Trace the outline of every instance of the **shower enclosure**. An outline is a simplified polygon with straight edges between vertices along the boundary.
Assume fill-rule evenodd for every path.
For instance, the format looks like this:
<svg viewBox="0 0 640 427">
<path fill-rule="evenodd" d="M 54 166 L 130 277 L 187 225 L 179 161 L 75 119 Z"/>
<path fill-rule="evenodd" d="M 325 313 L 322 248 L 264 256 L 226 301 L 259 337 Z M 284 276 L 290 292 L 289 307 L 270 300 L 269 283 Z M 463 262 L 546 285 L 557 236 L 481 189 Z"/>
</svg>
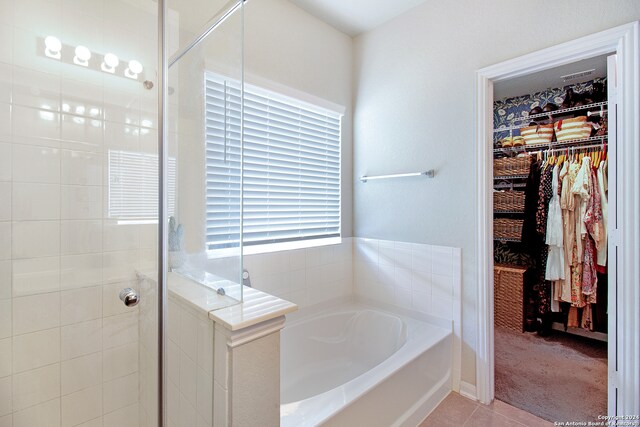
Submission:
<svg viewBox="0 0 640 427">
<path fill-rule="evenodd" d="M 166 85 L 164 95 L 163 146 L 165 153 L 163 181 L 166 189 L 166 208 L 163 222 L 167 227 L 166 274 L 164 280 L 166 311 L 163 358 L 164 370 L 164 419 L 166 425 L 213 425 L 215 400 L 213 373 L 213 324 L 203 312 L 184 302 L 185 292 L 199 291 L 209 303 L 208 310 L 238 303 L 242 298 L 242 144 L 243 68 L 243 1 L 219 2 L 187 2 L 170 0 L 166 2 L 164 29 L 167 52 Z M 152 388 L 140 392 L 150 394 L 154 392 Z"/>
<path fill-rule="evenodd" d="M 158 187 L 157 4 L 152 1 L 19 1 L 0 1 L 0 426 L 147 425 L 154 415 L 146 412 L 138 390 L 158 383 L 156 374 L 143 363 L 157 329 L 157 314 L 140 287 L 138 277 L 158 271 Z M 130 298 L 128 307 L 119 298 L 120 290 L 131 287 L 138 296 Z"/>
<path fill-rule="evenodd" d="M 0 0 L 0 426 L 161 426 L 160 386 L 171 382 L 158 366 L 167 344 L 159 333 L 172 315 L 161 312 L 172 275 L 182 275 L 225 294 L 230 305 L 242 299 L 241 214 L 242 3 L 137 1 L 59 0 Z M 192 409 L 194 417 L 211 420 L 187 392 L 169 401 L 164 391 L 165 414 L 175 408 L 183 418 Z M 158 34 L 164 34 L 172 62 L 164 77 L 160 63 Z M 164 257 L 169 274 L 161 266 Z"/>
</svg>

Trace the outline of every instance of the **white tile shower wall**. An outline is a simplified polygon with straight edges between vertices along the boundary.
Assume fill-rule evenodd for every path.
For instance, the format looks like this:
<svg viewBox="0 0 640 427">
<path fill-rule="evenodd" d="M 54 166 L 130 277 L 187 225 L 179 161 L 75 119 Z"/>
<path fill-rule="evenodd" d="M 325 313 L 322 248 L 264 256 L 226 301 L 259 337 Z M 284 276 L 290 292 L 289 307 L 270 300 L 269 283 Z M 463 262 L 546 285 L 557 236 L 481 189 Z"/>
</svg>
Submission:
<svg viewBox="0 0 640 427">
<path fill-rule="evenodd" d="M 153 80 L 156 64 L 156 3 L 150 0 L 79 1 L 67 0 L 0 0 L 0 426 L 138 425 L 139 357 L 138 309 L 126 309 L 117 298 L 117 292 L 135 279 L 135 270 L 155 265 L 155 225 L 120 225 L 109 216 L 108 150 L 118 149 L 156 154 L 156 92 L 144 90 L 141 83 L 99 71 L 98 54 L 113 52 L 122 59 L 117 74 L 123 73 L 127 59 L 138 59 L 145 66 L 145 75 Z M 59 38 L 67 51 L 82 43 L 94 53 L 89 68 L 72 64 L 73 53 L 57 61 L 44 56 L 43 39 L 50 34 Z"/>
<path fill-rule="evenodd" d="M 353 246 L 354 250 L 354 273 L 355 295 L 417 311 L 448 320 L 456 320 L 460 315 L 460 303 L 461 250 L 457 248 L 362 238 L 355 238 Z"/>
<path fill-rule="evenodd" d="M 250 273 L 252 286 L 260 290 L 295 303 L 302 307 L 308 306 L 334 299 L 352 296 L 352 238 L 344 238 L 340 244 L 251 255 L 245 255 L 244 260 L 244 266 Z"/>
<path fill-rule="evenodd" d="M 168 398 L 169 402 L 167 412 L 170 426 L 211 426 L 213 422 L 214 324 L 208 317 L 208 313 L 193 307 L 170 294 L 168 305 L 168 333 L 167 348 Z M 154 424 L 148 423 L 149 427 Z"/>
</svg>

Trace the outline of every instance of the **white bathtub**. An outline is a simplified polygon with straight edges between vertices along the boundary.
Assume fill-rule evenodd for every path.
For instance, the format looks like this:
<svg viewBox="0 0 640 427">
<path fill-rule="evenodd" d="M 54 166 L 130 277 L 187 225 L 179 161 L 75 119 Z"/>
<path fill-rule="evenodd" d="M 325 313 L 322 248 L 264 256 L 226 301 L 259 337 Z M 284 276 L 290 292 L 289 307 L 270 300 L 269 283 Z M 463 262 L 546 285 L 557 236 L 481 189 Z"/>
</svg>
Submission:
<svg viewBox="0 0 640 427">
<path fill-rule="evenodd" d="M 415 426 L 451 390 L 452 342 L 452 331 L 411 317 L 360 304 L 346 304 L 331 309 L 313 313 L 301 312 L 287 322 L 281 337 L 281 426 L 287 427 L 318 426 Z"/>
</svg>

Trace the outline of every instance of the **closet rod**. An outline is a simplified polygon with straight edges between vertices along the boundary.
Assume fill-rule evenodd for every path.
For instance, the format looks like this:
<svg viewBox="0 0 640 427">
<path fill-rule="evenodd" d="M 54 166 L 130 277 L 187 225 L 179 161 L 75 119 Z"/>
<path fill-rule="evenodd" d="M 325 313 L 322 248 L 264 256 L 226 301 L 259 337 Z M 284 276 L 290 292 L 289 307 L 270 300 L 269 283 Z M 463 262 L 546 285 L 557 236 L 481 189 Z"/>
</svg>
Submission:
<svg viewBox="0 0 640 427">
<path fill-rule="evenodd" d="M 406 177 L 419 176 L 425 176 L 432 179 L 435 175 L 435 170 L 427 170 L 427 171 L 407 173 L 393 174 L 386 175 L 368 176 L 364 175 L 360 177 L 360 181 L 365 182 L 365 183 L 370 180 L 385 179 L 390 179 Z"/>
<path fill-rule="evenodd" d="M 602 143 L 600 144 L 595 144 L 580 146 L 569 147 L 559 148 L 555 148 L 544 150 L 542 150 L 538 151 L 543 153 L 546 152 L 572 152 L 580 152 L 580 150 L 583 150 L 593 148 L 604 148 L 606 144 Z"/>
</svg>

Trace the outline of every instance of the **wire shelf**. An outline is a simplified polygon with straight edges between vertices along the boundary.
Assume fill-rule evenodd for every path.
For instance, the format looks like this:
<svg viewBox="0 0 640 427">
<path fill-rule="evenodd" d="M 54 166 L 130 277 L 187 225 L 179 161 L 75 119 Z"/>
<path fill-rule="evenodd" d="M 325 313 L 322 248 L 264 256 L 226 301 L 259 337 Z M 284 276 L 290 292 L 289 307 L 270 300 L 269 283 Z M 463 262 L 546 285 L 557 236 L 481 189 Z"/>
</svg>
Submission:
<svg viewBox="0 0 640 427">
<path fill-rule="evenodd" d="M 503 189 L 526 188 L 526 183 L 516 183 L 510 182 L 512 183 L 504 183 L 494 184 L 494 189 Z"/>
<path fill-rule="evenodd" d="M 505 180 L 520 179 L 524 179 L 528 178 L 529 175 L 527 174 L 522 174 L 520 175 L 512 175 L 498 176 L 494 176 L 494 180 Z"/>
<path fill-rule="evenodd" d="M 580 106 L 567 108 L 545 113 L 535 114 L 534 115 L 518 117 L 510 120 L 512 123 L 526 121 L 542 117 L 549 118 L 576 111 L 587 110 L 606 106 L 609 103 L 605 101 L 603 102 L 596 103 Z M 527 124 L 514 125 L 507 127 L 502 128 L 494 129 L 493 133 L 506 132 L 519 129 L 529 125 Z"/>
<path fill-rule="evenodd" d="M 492 150 L 494 153 L 507 152 L 521 152 L 538 151 L 541 149 L 570 148 L 568 147 L 578 146 L 596 141 L 603 141 L 607 140 L 607 135 L 597 136 L 582 139 L 558 142 L 553 142 L 546 144 L 532 144 L 513 147 L 497 148 Z"/>
<path fill-rule="evenodd" d="M 521 239 L 519 238 L 502 238 L 494 237 L 493 241 L 508 242 L 512 242 L 521 243 Z"/>
</svg>

